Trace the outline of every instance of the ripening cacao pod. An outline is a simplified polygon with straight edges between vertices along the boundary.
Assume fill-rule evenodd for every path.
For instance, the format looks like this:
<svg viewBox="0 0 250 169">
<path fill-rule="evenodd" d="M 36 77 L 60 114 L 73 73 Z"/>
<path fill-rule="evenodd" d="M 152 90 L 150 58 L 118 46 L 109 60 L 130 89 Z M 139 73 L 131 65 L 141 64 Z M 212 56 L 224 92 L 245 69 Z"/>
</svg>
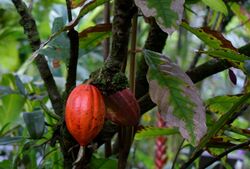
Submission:
<svg viewBox="0 0 250 169">
<path fill-rule="evenodd" d="M 124 90 L 116 92 L 115 94 L 108 96 L 105 97 L 105 103 L 107 111 L 106 114 L 106 118 L 120 125 L 125 126 L 131 126 L 138 125 L 140 118 L 140 111 L 139 106 L 136 99 L 133 94 L 129 89 L 124 89 Z"/>
<path fill-rule="evenodd" d="M 70 133 L 76 140 L 81 146 L 85 146 L 89 143 L 95 138 L 102 128 L 104 123 L 105 113 L 105 105 L 103 99 L 103 97 L 100 92 L 95 86 L 88 84 L 81 84 L 73 89 L 69 96 L 67 100 L 66 106 L 65 117 L 66 126 Z"/>
</svg>

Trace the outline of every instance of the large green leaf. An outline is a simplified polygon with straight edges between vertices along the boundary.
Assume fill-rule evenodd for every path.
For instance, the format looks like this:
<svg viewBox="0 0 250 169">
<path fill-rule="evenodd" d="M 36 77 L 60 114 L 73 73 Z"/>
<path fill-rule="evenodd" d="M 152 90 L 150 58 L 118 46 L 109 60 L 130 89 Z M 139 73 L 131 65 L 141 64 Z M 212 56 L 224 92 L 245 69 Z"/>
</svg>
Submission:
<svg viewBox="0 0 250 169">
<path fill-rule="evenodd" d="M 147 17 L 155 17 L 158 24 L 161 28 L 164 31 L 168 33 L 172 33 L 174 29 L 174 27 L 178 25 L 180 22 L 182 18 L 183 8 L 184 0 L 162 0 L 158 1 L 154 0 L 135 0 L 135 4 L 140 8 L 143 14 Z"/>
<path fill-rule="evenodd" d="M 205 109 L 202 102 L 197 90 L 191 80 L 180 68 L 164 55 L 148 50 L 144 50 L 145 59 L 149 67 L 147 77 L 149 84 L 150 89 L 149 90 L 150 96 L 153 102 L 157 104 L 159 111 L 165 119 L 168 126 L 173 126 L 178 127 L 180 132 L 184 138 L 188 139 L 192 144 L 197 144 L 202 137 L 206 133 L 205 114 Z"/>
<path fill-rule="evenodd" d="M 135 136 L 135 139 L 138 140 L 143 140 L 147 138 L 154 138 L 160 136 L 164 136 L 168 135 L 179 134 L 178 129 L 172 128 L 167 128 L 151 127 L 147 127 L 143 129 L 138 131 L 137 132 Z"/>
<path fill-rule="evenodd" d="M 98 158 L 94 156 L 93 156 L 90 162 L 90 168 L 93 169 L 110 169 L 117 168 L 117 160 L 113 159 L 110 159 Z"/>
<path fill-rule="evenodd" d="M 202 0 L 203 4 L 204 3 L 212 9 L 216 11 L 220 12 L 226 15 L 228 15 L 228 11 L 226 6 L 224 2 L 222 1 L 224 0 Z"/>
<path fill-rule="evenodd" d="M 0 128 L 7 123 L 12 123 L 16 121 L 19 117 L 25 102 L 25 98 L 22 96 L 18 94 L 10 94 L 12 95 L 7 95 L 2 97 L 2 105 L 0 102 L 0 113 L 2 117 L 4 117 L 5 118 L 0 118 Z"/>
</svg>

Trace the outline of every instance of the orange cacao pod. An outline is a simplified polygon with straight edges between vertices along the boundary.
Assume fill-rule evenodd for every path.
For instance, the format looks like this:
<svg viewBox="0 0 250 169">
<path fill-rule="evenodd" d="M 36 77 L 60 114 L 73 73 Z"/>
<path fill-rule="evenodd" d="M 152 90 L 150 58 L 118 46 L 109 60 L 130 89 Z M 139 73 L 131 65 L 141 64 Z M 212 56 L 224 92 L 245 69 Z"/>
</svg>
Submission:
<svg viewBox="0 0 250 169">
<path fill-rule="evenodd" d="M 102 96 L 100 92 L 95 86 L 87 84 L 81 84 L 73 89 L 69 96 L 67 100 L 66 106 L 65 117 L 66 126 L 70 133 L 76 140 L 81 146 L 85 146 L 89 143 L 95 138 L 102 128 L 104 123 L 105 111 L 105 105 Z"/>
<path fill-rule="evenodd" d="M 124 90 L 116 92 L 115 94 L 105 97 L 105 103 L 107 110 L 106 114 L 106 118 L 120 125 L 127 126 L 131 125 L 132 126 L 133 126 L 138 124 L 140 119 L 140 111 L 139 106 L 136 99 L 133 94 L 129 89 L 124 89 Z"/>
</svg>

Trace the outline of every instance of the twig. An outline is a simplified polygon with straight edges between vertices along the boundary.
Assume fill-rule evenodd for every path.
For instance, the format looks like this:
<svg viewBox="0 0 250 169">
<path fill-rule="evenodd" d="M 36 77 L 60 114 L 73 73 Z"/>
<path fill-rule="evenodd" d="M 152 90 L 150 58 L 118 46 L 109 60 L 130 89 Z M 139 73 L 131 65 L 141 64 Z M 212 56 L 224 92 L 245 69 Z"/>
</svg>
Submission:
<svg viewBox="0 0 250 169">
<path fill-rule="evenodd" d="M 245 142 L 234 146 L 225 151 L 214 158 L 206 164 L 205 165 L 203 168 L 205 169 L 205 168 L 209 166 L 215 162 L 219 160 L 223 157 L 235 150 L 242 148 L 249 145 L 250 143 L 250 138 L 249 140 Z"/>
<path fill-rule="evenodd" d="M 75 87 L 76 83 L 77 69 L 78 56 L 79 48 L 79 41 L 78 32 L 76 30 L 72 29 L 71 29 L 68 34 L 68 36 L 70 40 L 70 57 L 68 66 L 68 70 L 67 73 L 68 73 L 66 82 L 65 97 L 66 98 L 67 98 L 71 90 Z"/>
<path fill-rule="evenodd" d="M 179 146 L 175 156 L 173 162 L 171 169 L 174 169 L 175 167 L 175 165 L 177 161 L 179 154 L 185 141 L 185 140 L 184 138 Z"/>
<path fill-rule="evenodd" d="M 131 93 L 135 93 L 135 72 L 136 74 L 135 70 L 136 68 L 135 61 L 136 51 L 135 53 L 136 48 L 136 44 L 137 30 L 137 13 L 133 16 L 132 23 L 132 28 L 131 43 L 131 47 L 130 64 L 130 71 L 129 78 L 130 86 L 130 90 L 133 92 Z"/>
<path fill-rule="evenodd" d="M 54 79 L 52 75 L 47 62 L 44 56 L 39 54 L 38 55 L 35 59 L 35 62 L 45 85 L 54 110 L 57 115 L 62 115 L 63 111 L 63 104 L 62 99 L 57 87 Z M 21 17 L 20 23 L 23 27 L 25 32 L 25 34 L 27 34 L 30 45 L 32 49 L 32 51 L 36 51 L 39 47 L 41 43 L 35 21 L 29 12 L 29 10 L 26 5 L 22 0 L 12 0 L 12 1 L 15 6 L 17 11 Z"/>
<path fill-rule="evenodd" d="M 68 21 L 71 22 L 72 21 L 72 17 L 71 6 L 70 0 L 66 0 L 67 11 L 68 17 Z"/>
</svg>

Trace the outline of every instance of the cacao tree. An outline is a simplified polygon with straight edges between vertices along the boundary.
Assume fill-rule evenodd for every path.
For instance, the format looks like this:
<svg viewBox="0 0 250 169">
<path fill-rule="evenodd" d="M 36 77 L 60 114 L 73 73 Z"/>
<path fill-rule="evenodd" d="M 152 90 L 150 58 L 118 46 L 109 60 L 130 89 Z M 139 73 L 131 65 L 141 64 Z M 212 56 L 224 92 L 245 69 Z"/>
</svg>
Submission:
<svg viewBox="0 0 250 169">
<path fill-rule="evenodd" d="M 227 168 L 234 167 L 227 156 L 236 150 L 244 151 L 244 165 L 249 167 L 249 124 L 248 120 L 249 102 L 249 38 L 250 27 L 249 18 L 250 3 L 245 0 L 164 0 L 160 1 L 152 0 L 56 0 L 50 1 L 2 0 L 0 4 L 0 52 L 1 56 L 0 67 L 0 151 L 3 157 L 0 161 L 0 168 L 84 168 L 88 169 L 137 168 L 199 168 L 214 167 L 218 164 Z"/>
</svg>

